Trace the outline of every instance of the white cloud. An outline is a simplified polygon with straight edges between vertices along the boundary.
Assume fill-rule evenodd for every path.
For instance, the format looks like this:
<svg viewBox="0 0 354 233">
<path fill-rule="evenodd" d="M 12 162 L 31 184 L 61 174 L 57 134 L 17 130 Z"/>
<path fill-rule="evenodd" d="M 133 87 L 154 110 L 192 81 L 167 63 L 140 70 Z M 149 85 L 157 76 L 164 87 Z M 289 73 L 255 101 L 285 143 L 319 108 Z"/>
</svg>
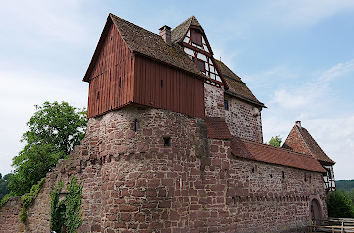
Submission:
<svg viewBox="0 0 354 233">
<path fill-rule="evenodd" d="M 353 167 L 354 161 L 354 114 L 348 117 L 340 118 L 327 118 L 310 120 L 306 122 L 305 126 L 316 140 L 317 140 L 321 147 L 336 163 L 334 167 L 335 177 L 337 179 L 354 179 L 354 171 Z"/>
<path fill-rule="evenodd" d="M 335 65 L 328 70 L 324 72 L 323 73 L 320 77 L 320 81 L 323 82 L 328 82 L 345 75 L 350 73 L 354 71 L 354 59 L 343 63 L 339 63 Z"/>
<path fill-rule="evenodd" d="M 39 36 L 45 36 L 58 41 L 71 42 L 82 42 L 87 34 L 87 28 L 84 27 L 83 19 L 81 18 L 79 13 L 81 0 L 64 0 L 58 1 L 36 0 L 28 1 L 24 0 L 22 1 L 5 1 L 1 3 L 0 18 L 2 23 L 2 27 L 17 33 L 21 34 L 31 40 L 31 39 L 35 39 L 29 35 L 37 34 Z"/>
<path fill-rule="evenodd" d="M 285 140 L 291 128 L 296 120 L 301 120 L 304 127 L 307 128 L 312 135 L 322 148 L 332 159 L 336 161 L 335 170 L 336 179 L 349 179 L 354 178 L 354 169 L 351 167 L 354 162 L 354 126 L 354 109 L 348 109 L 344 111 L 337 108 L 342 99 L 333 98 L 332 93 L 335 87 L 331 84 L 335 81 L 340 83 L 339 79 L 354 75 L 353 60 L 337 64 L 322 72 L 317 76 L 302 77 L 303 81 L 301 85 L 290 85 L 275 89 L 272 99 L 268 103 L 269 109 L 264 110 L 263 115 L 263 122 L 264 138 L 266 142 L 273 136 L 280 135 Z"/>
<path fill-rule="evenodd" d="M 352 10 L 354 9 L 354 1 L 350 0 L 310 0 L 312 1 L 304 0 L 299 0 L 295 1 L 287 0 L 277 0 L 272 2 L 263 10 L 265 18 L 266 17 L 275 21 L 272 21 L 277 24 L 281 24 L 288 27 L 295 26 L 310 26 L 315 24 L 327 18 L 335 15 L 340 12 Z"/>
</svg>

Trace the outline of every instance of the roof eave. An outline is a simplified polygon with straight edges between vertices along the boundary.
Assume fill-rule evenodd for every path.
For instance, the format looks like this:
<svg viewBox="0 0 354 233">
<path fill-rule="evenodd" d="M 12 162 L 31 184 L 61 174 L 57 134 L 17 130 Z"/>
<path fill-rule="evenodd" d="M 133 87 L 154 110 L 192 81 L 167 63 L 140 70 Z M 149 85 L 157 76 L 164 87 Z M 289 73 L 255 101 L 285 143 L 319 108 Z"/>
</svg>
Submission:
<svg viewBox="0 0 354 233">
<path fill-rule="evenodd" d="M 149 56 L 143 53 L 137 51 L 133 51 L 133 54 L 148 58 L 149 59 L 171 67 L 182 71 L 185 72 L 202 80 L 205 81 L 205 77 L 201 74 L 195 73 L 192 72 L 182 68 L 169 63 L 163 61 L 155 58 L 151 56 Z"/>
<path fill-rule="evenodd" d="M 90 82 L 89 77 L 92 71 L 94 65 L 98 57 L 98 54 L 101 48 L 103 42 L 108 33 L 108 28 L 112 25 L 113 21 L 111 17 L 111 12 L 107 18 L 106 23 L 104 27 L 98 42 L 96 46 L 95 50 L 88 67 L 86 71 L 82 81 L 85 82 Z"/>
<path fill-rule="evenodd" d="M 324 169 L 320 169 L 322 170 L 318 169 L 319 170 L 312 169 L 314 170 L 309 169 L 301 168 L 293 166 L 280 164 L 276 163 L 275 163 L 264 161 L 259 160 L 250 158 L 246 158 L 233 153 L 231 150 L 231 154 L 235 156 L 236 157 L 247 160 L 256 161 L 262 163 L 264 163 L 274 165 L 280 166 L 287 167 L 291 168 L 296 169 L 307 171 L 313 172 L 326 173 L 326 170 Z"/>
<path fill-rule="evenodd" d="M 225 93 L 229 95 L 237 98 L 242 100 L 253 104 L 263 108 L 267 108 L 264 104 L 264 103 L 253 100 L 246 97 L 242 95 L 236 93 L 229 90 L 225 90 Z"/>
</svg>

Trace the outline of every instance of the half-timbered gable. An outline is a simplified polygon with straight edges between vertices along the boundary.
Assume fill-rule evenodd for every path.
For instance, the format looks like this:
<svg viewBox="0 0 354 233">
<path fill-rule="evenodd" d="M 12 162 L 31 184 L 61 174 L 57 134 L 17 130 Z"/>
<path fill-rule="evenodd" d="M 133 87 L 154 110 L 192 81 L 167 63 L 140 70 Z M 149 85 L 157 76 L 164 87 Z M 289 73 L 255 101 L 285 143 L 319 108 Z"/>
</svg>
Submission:
<svg viewBox="0 0 354 233">
<path fill-rule="evenodd" d="M 222 80 L 220 76 L 217 65 L 213 57 L 213 52 L 202 27 L 194 16 L 192 16 L 176 28 L 172 30 L 172 39 L 174 43 L 178 43 L 182 46 L 184 51 L 195 64 L 198 69 L 208 78 L 221 84 Z"/>
<path fill-rule="evenodd" d="M 90 83 L 88 105 L 88 117 L 94 117 L 130 104 L 136 104 L 151 107 L 164 109 L 196 117 L 220 117 L 225 119 L 232 135 L 262 143 L 261 111 L 264 106 L 253 94 L 243 81 L 222 62 L 213 57 L 213 52 L 203 28 L 194 16 L 190 17 L 172 30 L 167 26 L 163 26 L 160 30 L 160 36 L 114 15 L 110 14 L 88 69 L 83 80 Z"/>
</svg>

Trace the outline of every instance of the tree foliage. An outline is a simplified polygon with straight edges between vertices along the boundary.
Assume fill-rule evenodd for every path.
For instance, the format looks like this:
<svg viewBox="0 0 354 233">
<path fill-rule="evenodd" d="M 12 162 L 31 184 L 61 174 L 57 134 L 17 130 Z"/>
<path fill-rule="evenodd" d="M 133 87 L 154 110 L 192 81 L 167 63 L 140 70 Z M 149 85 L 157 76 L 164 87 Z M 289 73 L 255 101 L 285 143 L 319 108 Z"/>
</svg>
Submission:
<svg viewBox="0 0 354 233">
<path fill-rule="evenodd" d="M 50 226 L 52 231 L 59 233 L 63 232 L 64 226 L 67 233 L 76 233 L 78 229 L 82 223 L 82 213 L 81 209 L 82 199 L 82 187 L 77 181 L 76 177 L 72 176 L 69 183 L 67 187 L 68 192 L 65 199 L 59 200 L 60 194 L 63 187 L 63 182 L 59 181 L 57 186 L 54 187 L 50 194 L 51 198 L 51 215 Z"/>
<path fill-rule="evenodd" d="M 71 179 L 70 183 L 67 188 L 68 192 L 67 196 L 66 197 L 66 214 L 65 221 L 66 231 L 69 233 L 76 233 L 82 222 L 81 216 L 82 216 L 81 208 L 82 198 L 82 186 L 78 184 L 77 180 L 76 180 L 75 176 L 72 176 Z"/>
<path fill-rule="evenodd" d="M 335 181 L 336 185 L 336 189 L 338 190 L 345 191 L 349 191 L 353 189 L 354 189 L 354 180 L 339 180 Z"/>
<path fill-rule="evenodd" d="M 51 210 L 50 229 L 55 232 L 57 233 L 61 233 L 62 231 L 65 219 L 65 200 L 59 200 L 60 194 L 63 187 L 63 182 L 61 179 L 58 183 L 50 193 L 51 199 Z"/>
<path fill-rule="evenodd" d="M 7 186 L 9 182 L 9 179 L 11 174 L 7 174 L 3 176 L 2 175 L 0 172 L 0 200 L 6 195 L 10 192 L 8 191 Z"/>
<path fill-rule="evenodd" d="M 344 218 L 350 218 L 354 217 L 354 212 L 352 200 L 344 193 L 341 191 L 334 191 L 336 192 L 331 192 L 327 197 L 327 201 L 328 215 L 329 217 Z"/>
<path fill-rule="evenodd" d="M 36 111 L 27 123 L 29 130 L 23 134 L 22 140 L 25 144 L 24 148 L 18 155 L 14 157 L 12 166 L 15 167 L 15 173 L 10 178 L 8 186 L 13 195 L 22 195 L 30 191 L 31 187 L 39 181 L 60 159 L 64 158 L 72 150 L 74 146 L 79 144 L 80 140 L 84 137 L 84 132 L 87 122 L 85 110 L 76 108 L 71 106 L 66 102 L 52 102 L 44 102 L 41 106 L 35 105 Z"/>
<path fill-rule="evenodd" d="M 27 193 L 21 197 L 22 205 L 22 210 L 20 214 L 20 219 L 22 222 L 26 222 L 27 218 L 27 209 L 33 204 L 41 189 L 45 181 L 45 178 L 42 178 L 38 183 L 32 186 L 29 193 Z"/>
<path fill-rule="evenodd" d="M 269 142 L 269 145 L 276 147 L 280 147 L 281 146 L 282 138 L 281 139 L 279 134 L 278 136 L 272 137 Z"/>
</svg>

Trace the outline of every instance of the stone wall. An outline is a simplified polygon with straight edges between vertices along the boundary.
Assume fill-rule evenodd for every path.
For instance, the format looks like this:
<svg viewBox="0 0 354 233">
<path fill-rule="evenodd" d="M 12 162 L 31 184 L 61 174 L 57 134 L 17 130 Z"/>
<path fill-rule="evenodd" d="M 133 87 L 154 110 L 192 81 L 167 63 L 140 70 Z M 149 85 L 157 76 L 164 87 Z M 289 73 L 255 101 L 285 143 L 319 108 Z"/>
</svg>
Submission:
<svg viewBox="0 0 354 233">
<path fill-rule="evenodd" d="M 310 220 L 310 198 L 317 197 L 325 209 L 323 182 L 319 173 L 305 172 L 301 170 L 240 159 L 232 156 L 230 146 L 230 141 L 207 139 L 205 121 L 169 111 L 146 108 L 128 107 L 121 110 L 112 112 L 95 119 L 90 119 L 85 137 L 80 146 L 76 147 L 74 152 L 47 175 L 45 184 L 35 202 L 28 212 L 28 221 L 25 225 L 19 224 L 16 228 L 3 221 L 5 215 L 12 215 L 8 211 L 12 208 L 14 213 L 18 211 L 10 201 L 0 211 L 1 229 L 5 229 L 9 232 L 49 232 L 50 190 L 61 178 L 67 184 L 71 175 L 75 175 L 83 183 L 82 216 L 83 222 L 79 232 L 196 232 L 267 232 L 300 229 Z M 306 183 L 303 178 L 305 174 L 312 179 Z M 138 123 L 137 133 L 134 129 L 135 119 Z M 163 144 L 169 136 L 170 146 Z M 286 175 L 282 179 L 282 170 Z M 323 209 L 324 217 L 327 210 Z"/>
<path fill-rule="evenodd" d="M 253 141 L 263 143 L 263 138 L 261 116 L 260 111 L 258 115 L 254 115 L 254 105 L 252 105 L 233 97 L 227 96 L 224 97 L 224 87 L 218 87 L 214 86 L 204 83 L 205 95 L 205 113 L 206 117 L 219 117 L 224 118 L 229 128 L 231 134 L 238 137 Z M 229 110 L 224 110 L 224 98 L 228 100 L 229 106 Z"/>
<path fill-rule="evenodd" d="M 226 96 L 225 98 L 228 100 L 229 106 L 229 110 L 225 112 L 225 120 L 228 125 L 231 135 L 261 143 L 263 142 L 262 125 L 261 118 L 261 114 L 259 111 L 259 115 L 254 115 L 254 105 L 248 104 L 243 101 L 237 99 L 233 97 Z"/>
<path fill-rule="evenodd" d="M 17 232 L 21 230 L 20 228 L 22 225 L 19 218 L 19 215 L 22 209 L 20 197 L 12 197 L 14 198 L 9 198 L 7 202 L 4 206 L 0 208 L 0 233 Z"/>
<path fill-rule="evenodd" d="M 206 117 L 218 117 L 225 118 L 224 101 L 224 88 L 222 87 L 217 87 L 206 83 L 204 84 L 205 108 L 205 113 Z"/>
</svg>

